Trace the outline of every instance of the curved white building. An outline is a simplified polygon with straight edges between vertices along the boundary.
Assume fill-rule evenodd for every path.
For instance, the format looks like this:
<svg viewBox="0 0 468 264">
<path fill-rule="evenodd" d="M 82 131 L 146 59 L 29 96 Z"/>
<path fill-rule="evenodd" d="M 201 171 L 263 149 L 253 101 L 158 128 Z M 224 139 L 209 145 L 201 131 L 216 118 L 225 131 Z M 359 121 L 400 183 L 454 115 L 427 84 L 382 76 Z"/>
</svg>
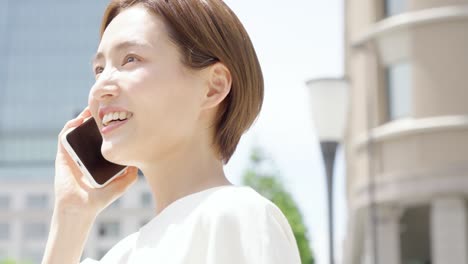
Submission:
<svg viewBox="0 0 468 264">
<path fill-rule="evenodd" d="M 468 264 L 468 213 L 467 209 L 468 183 L 468 0 L 346 0 L 345 4 L 346 58 L 346 74 L 350 81 L 350 108 L 345 143 L 346 147 L 348 219 L 344 258 L 344 263 L 413 264 Z"/>
</svg>

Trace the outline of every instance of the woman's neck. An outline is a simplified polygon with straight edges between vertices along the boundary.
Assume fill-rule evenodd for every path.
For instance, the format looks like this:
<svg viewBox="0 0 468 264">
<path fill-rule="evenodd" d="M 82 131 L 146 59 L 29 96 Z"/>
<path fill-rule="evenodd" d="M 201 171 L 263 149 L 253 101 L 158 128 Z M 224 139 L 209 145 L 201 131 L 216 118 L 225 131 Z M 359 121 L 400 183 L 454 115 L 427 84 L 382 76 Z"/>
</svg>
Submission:
<svg viewBox="0 0 468 264">
<path fill-rule="evenodd" d="M 146 164 L 140 167 L 152 191 L 156 206 L 156 214 L 158 214 L 165 208 L 173 202 L 187 195 L 217 186 L 228 185 L 232 185 L 225 176 L 222 161 L 215 156 L 210 148 L 204 149 L 203 145 L 199 144 L 199 146 L 188 148 L 171 153 L 165 160 L 159 160 Z"/>
</svg>

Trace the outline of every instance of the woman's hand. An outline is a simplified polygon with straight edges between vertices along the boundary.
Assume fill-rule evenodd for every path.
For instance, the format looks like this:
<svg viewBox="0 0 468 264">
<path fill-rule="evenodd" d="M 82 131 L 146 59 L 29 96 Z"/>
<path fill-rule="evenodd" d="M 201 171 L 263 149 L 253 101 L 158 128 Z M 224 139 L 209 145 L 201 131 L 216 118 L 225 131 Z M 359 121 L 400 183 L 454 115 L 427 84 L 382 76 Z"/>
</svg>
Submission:
<svg viewBox="0 0 468 264">
<path fill-rule="evenodd" d="M 55 210 L 61 213 L 94 217 L 105 208 L 124 193 L 137 179 L 137 168 L 133 167 L 127 168 L 123 175 L 116 178 L 110 183 L 104 187 L 96 189 L 92 187 L 84 180 L 84 176 L 70 156 L 64 148 L 61 142 L 61 138 L 65 132 L 71 128 L 81 125 L 85 119 L 92 115 L 87 107 L 78 117 L 72 120 L 68 121 L 60 133 L 58 140 L 58 147 L 55 165 L 55 180 L 54 184 L 55 192 Z"/>
</svg>

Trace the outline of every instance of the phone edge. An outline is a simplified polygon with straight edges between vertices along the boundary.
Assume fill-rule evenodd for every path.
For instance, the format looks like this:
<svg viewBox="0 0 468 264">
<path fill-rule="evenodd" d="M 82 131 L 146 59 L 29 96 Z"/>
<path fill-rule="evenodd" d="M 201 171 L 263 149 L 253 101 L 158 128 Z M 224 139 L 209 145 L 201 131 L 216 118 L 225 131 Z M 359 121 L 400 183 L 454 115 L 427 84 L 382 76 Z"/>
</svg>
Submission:
<svg viewBox="0 0 468 264">
<path fill-rule="evenodd" d="M 61 142 L 64 148 L 70 156 L 73 161 L 78 168 L 85 176 L 90 184 L 95 188 L 101 188 L 105 186 L 106 184 L 102 185 L 98 184 L 91 175 L 81 160 L 71 146 L 68 141 L 66 137 L 69 133 L 73 131 L 75 128 L 71 128 L 63 134 L 61 138 Z M 81 167 L 78 163 L 78 160 L 82 165 Z M 111 181 L 106 182 L 107 183 Z"/>
</svg>

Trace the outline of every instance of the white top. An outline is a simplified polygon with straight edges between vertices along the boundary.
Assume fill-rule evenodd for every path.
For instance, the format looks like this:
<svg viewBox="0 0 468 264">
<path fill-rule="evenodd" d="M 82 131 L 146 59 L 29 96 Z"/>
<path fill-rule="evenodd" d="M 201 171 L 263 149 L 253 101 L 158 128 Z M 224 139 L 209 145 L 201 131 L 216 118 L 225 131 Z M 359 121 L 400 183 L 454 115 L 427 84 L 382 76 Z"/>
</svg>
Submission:
<svg viewBox="0 0 468 264">
<path fill-rule="evenodd" d="M 185 196 L 173 202 L 137 232 L 128 236 L 116 244 L 100 261 L 85 259 L 81 264 L 190 264 L 300 264 L 300 258 L 298 248 L 289 223 L 278 207 L 249 187 L 243 186 L 218 186 Z"/>
</svg>

